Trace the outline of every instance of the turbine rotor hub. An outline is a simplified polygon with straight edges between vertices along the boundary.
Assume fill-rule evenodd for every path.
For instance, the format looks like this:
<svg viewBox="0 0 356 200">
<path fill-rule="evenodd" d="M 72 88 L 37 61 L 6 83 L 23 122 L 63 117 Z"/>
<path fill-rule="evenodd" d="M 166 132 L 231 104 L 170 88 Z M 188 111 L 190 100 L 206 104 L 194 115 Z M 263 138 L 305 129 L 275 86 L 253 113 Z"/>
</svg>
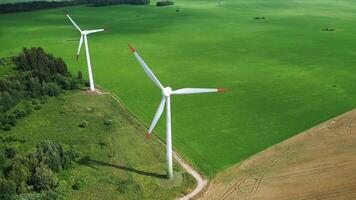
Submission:
<svg viewBox="0 0 356 200">
<path fill-rule="evenodd" d="M 163 96 L 168 97 L 172 94 L 172 89 L 169 87 L 167 87 L 163 89 L 162 94 Z"/>
</svg>

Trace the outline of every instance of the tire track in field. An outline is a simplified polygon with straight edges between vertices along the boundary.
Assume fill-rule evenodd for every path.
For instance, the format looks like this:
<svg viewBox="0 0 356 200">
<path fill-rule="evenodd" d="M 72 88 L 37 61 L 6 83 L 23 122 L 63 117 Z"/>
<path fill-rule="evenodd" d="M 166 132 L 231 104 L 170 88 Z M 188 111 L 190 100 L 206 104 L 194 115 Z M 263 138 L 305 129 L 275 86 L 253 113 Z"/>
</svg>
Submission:
<svg viewBox="0 0 356 200">
<path fill-rule="evenodd" d="M 261 165 L 261 167 L 256 167 L 250 172 L 246 174 L 240 179 L 227 189 L 221 197 L 222 200 L 224 200 L 231 196 L 235 192 L 239 193 L 248 194 L 255 194 L 258 189 L 262 180 L 266 173 L 268 173 L 275 163 L 289 154 L 289 151 L 285 151 L 282 155 L 274 157 L 274 158 L 264 161 Z M 253 182 L 252 186 L 248 192 L 245 192 L 243 189 L 244 186 L 249 186 L 243 184 L 250 180 L 254 181 Z"/>
</svg>

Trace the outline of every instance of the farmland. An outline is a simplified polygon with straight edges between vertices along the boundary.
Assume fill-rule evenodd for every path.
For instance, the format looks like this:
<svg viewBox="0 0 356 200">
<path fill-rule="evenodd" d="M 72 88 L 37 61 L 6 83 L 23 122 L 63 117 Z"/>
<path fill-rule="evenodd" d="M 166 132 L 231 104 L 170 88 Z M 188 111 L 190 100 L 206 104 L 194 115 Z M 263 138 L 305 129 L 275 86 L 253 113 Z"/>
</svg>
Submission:
<svg viewBox="0 0 356 200">
<path fill-rule="evenodd" d="M 354 25 L 356 4 L 346 0 L 335 1 L 325 0 L 306 1 L 276 0 L 267 1 L 257 0 L 231 0 L 217 1 L 207 0 L 195 1 L 179 0 L 180 12 L 176 12 L 176 7 L 134 6 L 123 5 L 94 8 L 83 6 L 69 8 L 69 12 L 82 28 L 110 27 L 111 31 L 89 36 L 89 43 L 96 82 L 120 97 L 127 107 L 147 124 L 150 123 L 161 97 L 160 92 L 148 79 L 127 47 L 127 43 L 132 43 L 163 84 L 174 89 L 185 87 L 220 87 L 229 89 L 229 93 L 188 96 L 176 96 L 172 98 L 173 145 L 183 156 L 206 175 L 212 177 L 218 172 L 319 123 L 351 109 L 356 106 L 355 48 L 356 42 L 354 38 L 356 31 Z M 42 11 L 0 15 L 0 57 L 14 55 L 24 46 L 41 46 L 59 56 L 63 57 L 73 71 L 80 70 L 86 72 L 84 53 L 75 63 L 75 54 L 80 36 L 63 14 L 62 8 Z M 165 134 L 164 120 L 160 120 L 156 133 L 164 140 Z M 334 28 L 334 32 L 324 32 L 320 30 L 326 27 Z M 264 16 L 265 20 L 255 20 L 255 16 Z"/>
</svg>

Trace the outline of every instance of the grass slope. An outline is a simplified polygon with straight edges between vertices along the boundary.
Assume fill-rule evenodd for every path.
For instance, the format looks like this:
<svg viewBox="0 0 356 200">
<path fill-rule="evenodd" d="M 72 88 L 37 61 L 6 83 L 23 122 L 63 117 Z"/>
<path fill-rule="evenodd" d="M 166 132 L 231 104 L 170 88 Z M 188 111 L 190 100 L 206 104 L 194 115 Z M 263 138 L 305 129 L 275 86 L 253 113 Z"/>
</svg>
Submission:
<svg viewBox="0 0 356 200">
<path fill-rule="evenodd" d="M 221 1 L 205 0 L 195 1 L 179 0 L 180 12 L 176 12 L 174 7 L 160 8 L 153 6 L 130 6 L 124 5 L 96 8 L 84 7 L 74 7 L 69 10 L 73 17 L 84 28 L 98 28 L 108 25 L 113 31 L 89 36 L 95 81 L 120 96 L 130 109 L 149 125 L 161 98 L 160 93 L 145 75 L 135 59 L 127 48 L 127 43 L 133 43 L 163 84 L 176 89 L 184 87 L 223 87 L 231 89 L 230 93 L 189 96 L 174 96 L 172 100 L 173 124 L 173 144 L 180 152 L 207 175 L 212 176 L 217 172 L 323 121 L 355 107 L 356 103 L 355 51 L 356 41 L 354 37 L 356 30 L 354 25 L 356 4 L 347 0 L 334 1 L 328 0 L 269 0 L 227 0 Z M 0 43 L 0 55 L 10 55 L 23 46 L 42 46 L 65 59 L 73 69 L 86 71 L 85 57 L 83 53 L 78 63 L 74 62 L 79 35 L 62 13 L 60 9 L 0 16 Z M 164 119 L 156 130 L 160 137 L 165 138 Z M 326 26 L 337 29 L 333 32 L 324 32 L 320 30 Z M 253 20 L 254 16 L 265 16 L 266 20 Z"/>
<path fill-rule="evenodd" d="M 140 124 L 111 98 L 105 95 L 98 95 L 77 92 L 56 98 L 49 98 L 48 103 L 43 105 L 42 109 L 34 112 L 29 116 L 20 120 L 17 126 L 10 132 L 0 131 L 0 136 L 9 135 L 25 139 L 27 143 L 16 143 L 21 154 L 31 151 L 40 141 L 47 139 L 60 142 L 71 147 L 78 152 L 82 163 L 70 171 L 62 171 L 59 176 L 61 181 L 59 186 L 65 193 L 66 199 L 173 199 L 177 196 L 181 196 L 194 185 L 194 179 L 188 175 L 179 165 L 175 163 L 175 176 L 173 180 L 168 180 L 164 177 L 166 173 L 165 162 L 165 148 L 154 138 L 149 142 L 144 142 L 144 135 L 139 133 L 143 132 L 144 127 Z M 80 190 L 72 190 L 71 187 L 76 179 L 84 182 L 84 187 Z M 89 125 L 85 128 L 79 128 L 78 124 L 83 120 L 89 121 Z M 104 125 L 104 119 L 112 119 L 114 123 L 110 126 Z M 90 160 L 84 158 L 90 155 Z"/>
</svg>

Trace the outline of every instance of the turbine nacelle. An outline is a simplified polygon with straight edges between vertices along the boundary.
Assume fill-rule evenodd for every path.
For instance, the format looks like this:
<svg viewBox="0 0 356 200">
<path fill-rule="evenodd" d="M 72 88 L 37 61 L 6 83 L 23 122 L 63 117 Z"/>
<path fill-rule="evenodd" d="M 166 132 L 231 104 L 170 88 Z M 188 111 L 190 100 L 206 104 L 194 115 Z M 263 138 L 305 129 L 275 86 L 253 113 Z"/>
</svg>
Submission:
<svg viewBox="0 0 356 200">
<path fill-rule="evenodd" d="M 168 87 L 166 87 L 162 90 L 162 94 L 164 97 L 168 97 L 171 96 L 172 92 L 172 88 Z"/>
<path fill-rule="evenodd" d="M 104 29 L 99 29 L 95 30 L 85 30 L 81 31 L 82 36 L 92 34 L 93 33 L 105 31 Z"/>
</svg>

